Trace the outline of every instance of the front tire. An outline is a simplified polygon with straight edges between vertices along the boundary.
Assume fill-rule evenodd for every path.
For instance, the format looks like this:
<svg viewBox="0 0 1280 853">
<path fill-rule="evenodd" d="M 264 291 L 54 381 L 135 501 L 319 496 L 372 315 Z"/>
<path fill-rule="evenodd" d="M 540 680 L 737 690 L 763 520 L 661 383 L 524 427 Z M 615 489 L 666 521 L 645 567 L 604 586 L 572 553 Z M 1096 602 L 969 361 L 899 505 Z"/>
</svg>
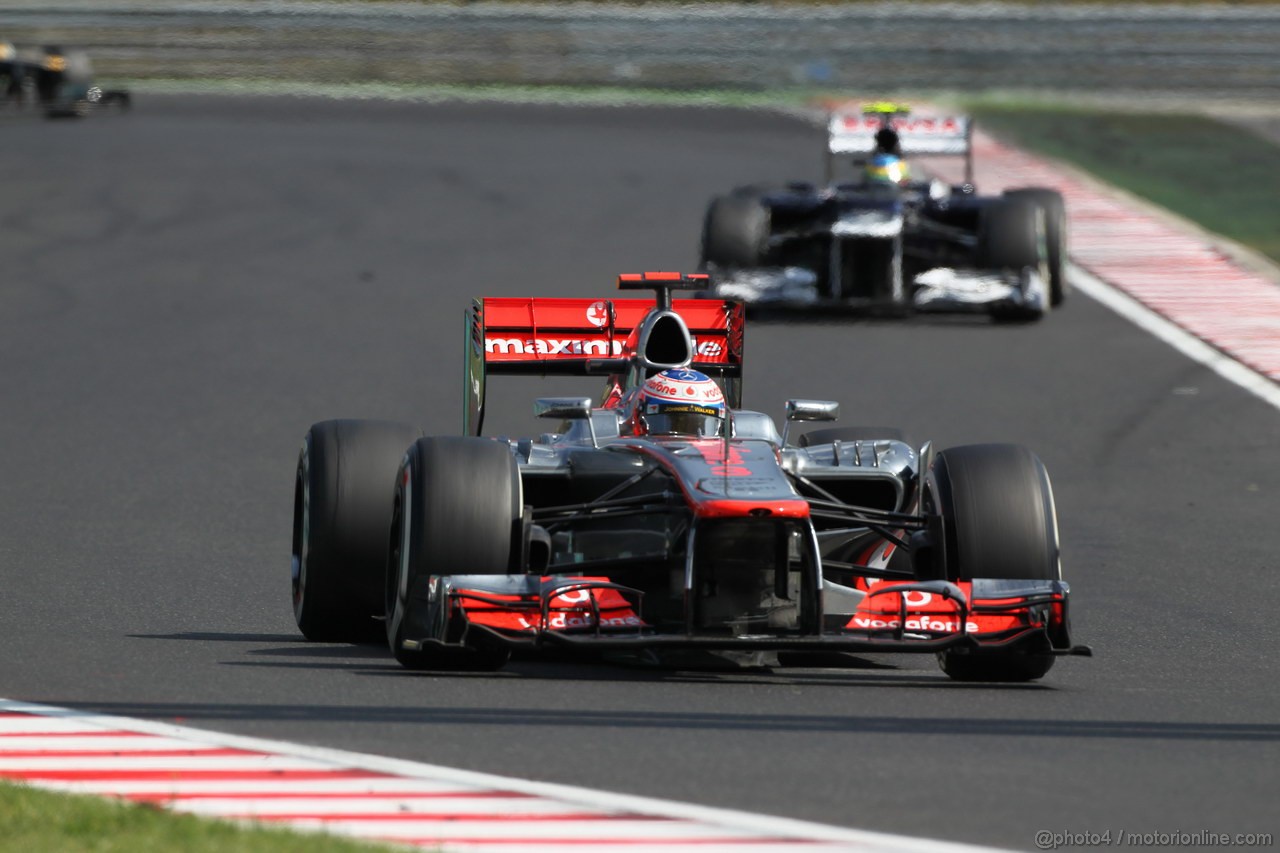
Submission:
<svg viewBox="0 0 1280 853">
<path fill-rule="evenodd" d="M 292 547 L 292 593 L 295 621 L 306 638 L 318 642 L 364 642 L 378 640 L 382 630 L 377 618 L 383 614 L 382 578 L 387 558 L 387 532 L 390 524 L 396 471 L 407 447 L 422 434 L 410 425 L 380 421 L 332 420 L 314 424 L 305 437 L 296 468 Z"/>
<path fill-rule="evenodd" d="M 1016 196 L 1004 196 L 993 200 L 982 209 L 979 225 L 978 242 L 978 266 L 982 269 L 1020 271 L 1026 267 L 1041 268 L 1045 261 L 1044 215 L 1041 206 L 1032 200 Z"/>
<path fill-rule="evenodd" d="M 1047 245 L 1045 231 L 1045 214 L 1040 204 L 1030 199 L 1014 196 L 1003 196 L 993 200 L 982 209 L 979 225 L 976 264 L 979 269 L 1020 275 L 1028 268 L 1035 270 L 1046 285 L 1051 287 L 1047 258 Z M 1014 322 L 1033 322 L 1042 318 L 1046 305 L 1035 308 L 1020 306 L 1005 306 L 992 310 L 993 319 Z"/>
<path fill-rule="evenodd" d="M 387 643 L 397 660 L 408 669 L 498 670 L 509 659 L 509 651 L 429 644 L 416 649 L 405 649 L 404 641 L 445 640 L 455 643 L 460 638 L 441 636 L 446 629 L 431 622 L 441 611 L 431 609 L 430 577 L 463 574 L 506 574 L 520 569 L 522 502 L 519 469 L 506 443 L 476 437 L 428 437 L 415 441 L 404 458 L 396 482 L 385 590 Z"/>
<path fill-rule="evenodd" d="M 1043 463 L 1028 449 L 1015 445 L 987 444 L 956 447 L 940 452 L 928 474 L 925 495 L 925 513 L 941 515 L 944 534 L 943 558 L 949 580 L 966 582 L 975 578 L 1043 580 L 1061 580 L 1057 521 L 1050 481 Z M 953 651 L 939 653 L 939 662 L 945 674 L 958 681 L 1025 682 L 1043 677 L 1053 665 L 1054 656 L 1045 650 L 958 653 Z"/>
<path fill-rule="evenodd" d="M 1026 188 L 1006 192 L 1005 197 L 1028 199 L 1040 205 L 1044 213 L 1044 223 L 1047 252 L 1046 256 L 1051 306 L 1056 308 L 1062 304 L 1070 293 L 1070 285 L 1065 272 L 1067 253 L 1067 225 L 1064 199 L 1058 191 L 1045 188 Z"/>
</svg>

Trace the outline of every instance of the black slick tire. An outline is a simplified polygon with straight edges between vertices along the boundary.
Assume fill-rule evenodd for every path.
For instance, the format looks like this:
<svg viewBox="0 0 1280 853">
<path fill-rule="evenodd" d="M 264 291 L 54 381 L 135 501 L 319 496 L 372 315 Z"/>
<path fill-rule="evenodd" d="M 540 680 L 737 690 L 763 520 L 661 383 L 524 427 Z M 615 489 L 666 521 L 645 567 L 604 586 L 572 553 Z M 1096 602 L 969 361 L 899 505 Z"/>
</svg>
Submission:
<svg viewBox="0 0 1280 853">
<path fill-rule="evenodd" d="M 413 443 L 404 458 L 396 482 L 385 585 L 386 639 L 395 659 L 409 669 L 470 670 L 494 670 L 505 664 L 510 655 L 506 650 L 426 643 L 418 649 L 405 649 L 404 641 L 445 640 L 456 642 L 457 638 L 440 636 L 443 627 L 432 624 L 430 581 L 431 576 L 466 574 L 506 574 L 519 569 L 522 510 L 518 465 L 506 443 L 475 437 L 428 437 Z"/>
<path fill-rule="evenodd" d="M 1045 282 L 1049 282 L 1044 210 L 1035 200 L 1016 196 L 1003 196 L 993 200 L 983 208 L 979 223 L 976 263 L 979 269 L 1010 273 L 1019 273 L 1028 268 L 1036 270 Z M 1041 319 L 1044 310 L 1008 306 L 992 310 L 992 317 L 998 321 L 1029 322 Z"/>
<path fill-rule="evenodd" d="M 999 579 L 1056 580 L 1061 578 L 1057 522 L 1051 485 L 1043 463 L 1030 450 L 1016 445 L 986 444 L 950 448 L 939 453 L 928 473 L 924 499 L 926 514 L 941 514 L 944 537 L 943 558 L 949 580 L 964 581 L 977 577 Z M 951 651 L 938 654 L 941 667 L 950 678 L 962 681 L 1023 682 L 1039 678 L 1048 672 L 1055 658 L 1045 650 L 964 653 Z"/>
<path fill-rule="evenodd" d="M 1065 269 L 1068 253 L 1066 212 L 1064 199 L 1058 191 L 1046 188 L 1026 188 L 1007 191 L 1005 197 L 1029 199 L 1040 205 L 1044 213 L 1044 223 L 1047 252 L 1046 257 L 1048 272 L 1051 306 L 1056 308 L 1063 304 L 1070 293 L 1070 285 Z"/>
<path fill-rule="evenodd" d="M 292 546 L 292 592 L 294 615 L 299 628 L 309 640 L 321 642 L 365 642 L 377 640 L 382 635 L 383 578 L 387 557 L 387 535 L 391 520 L 396 472 L 407 448 L 422 432 L 407 424 L 376 421 L 334 420 L 314 424 L 306 434 L 296 467 Z"/>
<path fill-rule="evenodd" d="M 704 220 L 701 250 L 701 268 L 738 269 L 757 267 L 762 264 L 764 244 L 769 232 L 769 212 L 757 195 L 748 193 L 736 193 L 714 198 L 709 205 Z"/>
<path fill-rule="evenodd" d="M 1027 267 L 1039 267 L 1044 261 L 1044 218 L 1041 206 L 1032 200 L 1016 196 L 1004 196 L 993 200 L 982 209 L 979 225 L 978 244 L 978 266 L 985 269 L 1017 271 Z"/>
</svg>

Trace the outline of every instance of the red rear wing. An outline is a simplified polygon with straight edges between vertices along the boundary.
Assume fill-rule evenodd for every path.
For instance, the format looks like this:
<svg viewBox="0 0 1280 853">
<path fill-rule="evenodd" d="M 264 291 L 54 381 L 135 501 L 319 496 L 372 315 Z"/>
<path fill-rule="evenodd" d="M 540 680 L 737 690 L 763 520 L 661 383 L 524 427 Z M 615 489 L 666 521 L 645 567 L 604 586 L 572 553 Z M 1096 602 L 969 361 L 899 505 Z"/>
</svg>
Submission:
<svg viewBox="0 0 1280 853">
<path fill-rule="evenodd" d="M 624 362 L 635 354 L 629 350 L 629 337 L 656 306 L 652 299 L 526 298 L 494 297 L 476 299 L 467 316 L 464 434 L 479 434 L 482 425 L 486 374 L 573 375 L 613 375 L 626 371 Z M 735 379 L 741 376 L 744 328 L 744 317 L 742 304 L 708 299 L 685 299 L 672 301 L 672 309 L 683 318 L 693 338 L 694 356 L 693 367 L 711 375 Z"/>
<path fill-rule="evenodd" d="M 627 338 L 654 307 L 652 299 L 488 298 L 476 301 L 474 330 L 483 334 L 485 361 L 489 372 L 581 373 L 580 368 L 558 369 L 558 363 L 598 359 L 624 359 L 634 355 L 626 349 Z M 694 337 L 695 362 L 723 365 L 738 364 L 741 356 L 741 313 L 725 303 L 711 300 L 675 300 L 672 307 L 685 321 Z M 736 318 L 736 343 L 733 332 Z"/>
</svg>

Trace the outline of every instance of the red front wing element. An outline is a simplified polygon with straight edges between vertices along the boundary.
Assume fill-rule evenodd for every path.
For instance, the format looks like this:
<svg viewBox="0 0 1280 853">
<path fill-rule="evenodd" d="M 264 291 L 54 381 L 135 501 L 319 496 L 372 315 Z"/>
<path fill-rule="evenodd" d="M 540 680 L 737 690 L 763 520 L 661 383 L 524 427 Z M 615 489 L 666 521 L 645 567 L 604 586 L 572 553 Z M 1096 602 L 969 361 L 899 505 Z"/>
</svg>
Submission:
<svg viewBox="0 0 1280 853">
<path fill-rule="evenodd" d="M 988 598 L 975 597 L 974 582 L 963 581 L 956 584 L 968 603 L 966 607 L 956 600 L 937 593 L 913 588 L 913 583 L 870 580 L 860 580 L 856 586 L 870 592 L 847 623 L 844 630 L 876 636 L 916 635 L 933 638 L 962 633 L 976 636 L 980 640 L 1005 639 L 1023 630 L 1040 630 L 1047 627 L 1052 631 L 1065 629 L 1065 596 L 1061 591 L 1047 596 L 1038 592 L 1032 600 L 1025 597 Z"/>
<path fill-rule="evenodd" d="M 454 589 L 452 594 L 457 610 L 469 623 L 509 633 L 537 634 L 543 631 L 628 631 L 633 633 L 647 626 L 636 613 L 636 605 L 615 588 L 598 586 L 609 583 L 608 578 L 596 577 L 569 578 L 542 576 L 540 584 L 556 583 L 565 588 L 550 597 L 544 610 L 542 596 L 538 594 L 505 594 L 466 588 Z"/>
<path fill-rule="evenodd" d="M 1022 596 L 974 598 L 974 581 L 955 584 L 880 581 L 870 585 L 869 594 L 841 630 L 827 631 L 823 637 L 778 638 L 772 643 L 757 637 L 747 641 L 655 635 L 652 625 L 643 620 L 639 592 L 615 585 L 607 577 L 544 577 L 528 578 L 525 590 L 504 592 L 464 584 L 448 589 L 448 619 L 495 633 L 516 642 L 540 642 L 552 635 L 605 647 L 656 645 L 730 647 L 734 645 L 784 648 L 825 647 L 868 651 L 934 651 L 970 641 L 987 647 L 1007 647 L 1047 632 L 1051 636 L 1066 633 L 1066 590 L 1060 583 L 1029 582 L 1035 591 Z"/>
</svg>

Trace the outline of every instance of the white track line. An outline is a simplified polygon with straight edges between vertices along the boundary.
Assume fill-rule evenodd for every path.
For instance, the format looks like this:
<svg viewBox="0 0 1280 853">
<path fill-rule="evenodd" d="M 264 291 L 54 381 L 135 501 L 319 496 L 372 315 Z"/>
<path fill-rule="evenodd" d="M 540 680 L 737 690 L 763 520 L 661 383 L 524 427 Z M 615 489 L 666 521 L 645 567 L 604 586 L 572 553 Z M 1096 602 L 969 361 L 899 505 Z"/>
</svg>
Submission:
<svg viewBox="0 0 1280 853">
<path fill-rule="evenodd" d="M 126 770 L 147 771 L 155 770 L 196 771 L 251 771 L 318 770 L 329 769 L 326 764 L 312 760 L 271 754 L 257 753 L 234 757 L 211 757 L 200 755 L 198 750 L 191 756 L 110 755 L 104 756 L 73 755 L 68 757 L 56 756 L 5 758 L 3 747 L 0 747 L 0 775 L 11 770 L 42 771 L 78 770 L 87 772 Z"/>
<path fill-rule="evenodd" d="M 646 850 L 737 853 L 744 851 L 864 851 L 868 853 L 991 853 L 991 848 L 909 837 L 493 775 L 407 761 L 0 699 L 0 738 L 0 776 L 56 790 L 149 800 L 178 811 L 237 818 L 252 818 L 299 829 L 394 840 L 452 851 L 545 851 L 619 846 L 634 853 Z M 83 754 L 82 744 L 97 737 L 117 739 L 128 734 L 160 738 L 167 749 L 177 741 L 194 751 L 191 756 L 151 756 L 133 747 L 123 756 Z M 201 756 L 200 750 L 238 750 L 245 754 Z M 59 743 L 69 744 L 75 757 L 56 758 Z M 183 772 L 217 774 L 217 778 L 183 779 Z M 49 733 L 45 742 L 31 749 L 39 732 Z M 258 774 L 244 779 L 222 777 L 239 772 Z M 261 768 L 271 768 L 279 778 L 263 778 Z"/>
<path fill-rule="evenodd" d="M 1081 282 L 1080 289 L 1152 334 L 1277 408 L 1280 380 L 1280 271 L 1264 258 L 1064 164 L 1041 158 L 977 131 L 973 141 L 978 186 L 987 194 L 1018 186 L 1046 186 L 1058 189 L 1066 199 L 1073 282 Z M 924 169 L 954 183 L 962 179 L 961 165 L 953 158 L 921 158 Z"/>
<path fill-rule="evenodd" d="M 40 783 L 42 787 L 76 793 L 96 793 L 143 799 L 168 799 L 179 796 L 188 801 L 206 797 L 233 796 L 267 799 L 282 796 L 306 796 L 310 795 L 383 796 L 397 794 L 419 797 L 426 796 L 449 797 L 472 793 L 474 789 L 444 782 L 393 777 L 354 779 L 315 779 L 210 781 L 176 779 L 139 781 L 135 780 L 50 780 Z"/>
<path fill-rule="evenodd" d="M 268 798 L 234 797 L 185 799 L 183 810 L 191 813 L 209 815 L 265 817 L 302 814 L 338 814 L 374 817 L 392 815 L 418 815 L 426 819 L 442 817 L 448 818 L 461 814 L 472 815 L 536 816 L 562 814 L 581 814 L 583 809 L 573 804 L 532 797 L 517 798 L 484 796 L 466 797 L 418 797 L 367 795 L 316 798 L 300 796 Z"/>
</svg>

